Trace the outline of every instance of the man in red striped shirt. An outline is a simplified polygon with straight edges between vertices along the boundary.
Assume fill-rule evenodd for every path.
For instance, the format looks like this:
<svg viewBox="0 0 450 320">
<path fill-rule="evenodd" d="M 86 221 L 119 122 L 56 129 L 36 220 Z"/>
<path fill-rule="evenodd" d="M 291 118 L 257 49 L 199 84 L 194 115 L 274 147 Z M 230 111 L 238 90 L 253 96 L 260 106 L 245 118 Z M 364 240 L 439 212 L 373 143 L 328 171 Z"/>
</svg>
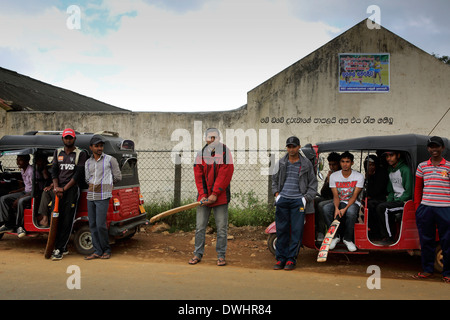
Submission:
<svg viewBox="0 0 450 320">
<path fill-rule="evenodd" d="M 439 238 L 443 254 L 443 270 L 442 275 L 445 282 L 450 283 L 450 162 L 443 158 L 442 154 L 445 148 L 442 138 L 434 136 L 428 140 L 427 147 L 431 157 L 430 159 L 419 164 L 416 173 L 416 179 L 414 197 L 414 202 L 416 210 L 416 221 L 418 229 L 421 247 L 421 254 L 423 273 L 419 272 L 414 278 L 419 279 L 427 278 L 433 276 L 436 245 L 436 225 L 438 230 Z"/>
</svg>

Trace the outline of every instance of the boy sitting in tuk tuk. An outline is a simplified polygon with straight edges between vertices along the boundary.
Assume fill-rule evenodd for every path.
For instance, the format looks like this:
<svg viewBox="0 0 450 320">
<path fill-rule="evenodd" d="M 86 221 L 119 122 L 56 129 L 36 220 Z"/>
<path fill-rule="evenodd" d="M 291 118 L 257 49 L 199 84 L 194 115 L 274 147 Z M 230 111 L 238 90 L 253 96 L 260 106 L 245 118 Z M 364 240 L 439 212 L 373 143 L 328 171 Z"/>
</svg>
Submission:
<svg viewBox="0 0 450 320">
<path fill-rule="evenodd" d="M 17 155 L 17 164 L 20 169 L 24 185 L 24 186 L 5 195 L 0 198 L 0 224 L 5 224 L 0 229 L 0 233 L 13 232 L 16 226 L 19 238 L 25 236 L 25 231 L 23 228 L 23 211 L 25 202 L 30 200 L 31 196 L 33 176 L 33 167 L 29 164 L 30 160 L 30 155 Z M 15 210 L 17 214 L 13 214 Z"/>
<path fill-rule="evenodd" d="M 340 241 L 343 235 L 343 241 L 349 251 L 356 251 L 357 249 L 354 243 L 354 226 L 357 220 L 359 212 L 360 204 L 358 197 L 364 186 L 364 176 L 359 172 L 351 169 L 355 157 L 350 152 L 346 151 L 341 155 L 340 164 L 342 169 L 330 175 L 330 187 L 333 193 L 333 203 L 327 204 L 324 208 L 324 217 L 328 228 L 334 219 L 340 219 L 341 223 L 337 233 L 332 241 L 330 245 L 330 250 L 334 249 Z"/>
<path fill-rule="evenodd" d="M 406 201 L 412 199 L 413 187 L 413 177 L 410 169 L 401 156 L 401 153 L 397 151 L 388 151 L 382 154 L 386 156 L 386 160 L 389 166 L 388 168 L 389 178 L 387 189 L 388 193 L 386 201 L 381 203 L 376 206 L 376 213 L 379 233 L 380 243 L 386 245 L 391 244 L 395 242 L 395 215 L 403 213 L 403 208 Z"/>
</svg>

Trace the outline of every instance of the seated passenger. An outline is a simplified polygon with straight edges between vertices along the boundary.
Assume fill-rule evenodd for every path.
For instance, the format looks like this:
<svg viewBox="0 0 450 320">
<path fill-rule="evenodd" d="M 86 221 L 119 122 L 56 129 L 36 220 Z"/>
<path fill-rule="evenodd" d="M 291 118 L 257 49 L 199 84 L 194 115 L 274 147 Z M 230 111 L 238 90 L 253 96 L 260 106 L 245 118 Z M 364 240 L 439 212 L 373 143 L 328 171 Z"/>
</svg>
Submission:
<svg viewBox="0 0 450 320">
<path fill-rule="evenodd" d="M 47 160 L 47 156 L 41 154 L 37 154 L 35 159 L 36 163 L 36 177 L 37 187 L 39 191 L 42 191 L 38 212 L 38 219 L 40 227 L 49 227 L 49 205 L 52 201 L 54 197 L 53 188 L 53 184 L 50 173 L 48 171 L 50 163 Z"/>
<path fill-rule="evenodd" d="M 329 185 L 333 193 L 333 202 L 324 206 L 324 217 L 328 227 L 329 227 L 334 219 L 340 218 L 340 226 L 335 236 L 330 245 L 330 250 L 334 249 L 336 244 L 340 242 L 341 236 L 343 236 L 343 241 L 349 251 L 357 251 L 354 241 L 354 226 L 357 220 L 359 212 L 360 204 L 358 197 L 364 186 L 364 176 L 351 168 L 353 164 L 354 156 L 346 150 L 341 156 L 340 164 L 342 169 L 330 175 L 330 181 Z"/>
<path fill-rule="evenodd" d="M 388 173 L 385 168 L 380 166 L 379 159 L 376 155 L 371 154 L 366 157 L 364 161 L 365 175 L 365 189 L 363 193 L 363 201 L 367 201 L 366 205 L 368 209 L 369 219 L 368 218 L 369 232 L 369 237 L 372 238 L 373 234 L 379 234 L 376 213 L 376 206 L 381 203 L 386 201 L 388 179 L 389 181 Z"/>
<path fill-rule="evenodd" d="M 389 151 L 384 153 L 388 165 L 389 179 L 387 189 L 388 194 L 386 201 L 381 203 L 376 206 L 376 213 L 379 233 L 378 235 L 381 240 L 380 244 L 392 244 L 395 240 L 395 214 L 402 213 L 405 202 L 412 199 L 413 187 L 413 177 L 410 169 L 401 157 L 401 153 L 397 151 Z"/>
<path fill-rule="evenodd" d="M 10 192 L 9 194 L 0 197 L 0 224 L 4 224 L 0 229 L 0 233 L 11 232 L 17 227 L 17 233 L 20 238 L 25 236 L 25 231 L 23 228 L 23 211 L 25 203 L 31 199 L 32 184 L 33 176 L 33 168 L 29 163 L 30 159 L 30 155 L 19 155 L 17 158 L 17 164 L 20 169 L 24 185 L 24 187 L 18 189 Z"/>
<path fill-rule="evenodd" d="M 330 169 L 325 179 L 322 187 L 319 196 L 315 198 L 315 228 L 317 233 L 316 236 L 317 241 L 323 241 L 326 231 L 326 225 L 324 219 L 324 206 L 329 203 L 332 203 L 333 199 L 333 195 L 331 190 L 329 186 L 329 179 L 331 174 L 341 169 L 340 164 L 340 155 L 335 152 L 331 152 L 327 157 L 329 168 Z"/>
</svg>

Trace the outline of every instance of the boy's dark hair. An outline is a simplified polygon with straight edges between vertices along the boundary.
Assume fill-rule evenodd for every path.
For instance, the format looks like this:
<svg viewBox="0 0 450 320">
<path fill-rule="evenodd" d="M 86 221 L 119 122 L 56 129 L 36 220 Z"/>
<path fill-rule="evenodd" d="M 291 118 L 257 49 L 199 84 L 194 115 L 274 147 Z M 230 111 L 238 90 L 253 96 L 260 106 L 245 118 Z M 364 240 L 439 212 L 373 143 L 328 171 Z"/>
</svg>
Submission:
<svg viewBox="0 0 450 320">
<path fill-rule="evenodd" d="M 332 152 L 328 155 L 327 160 L 328 162 L 332 161 L 337 162 L 339 162 L 341 158 L 341 154 L 340 156 L 337 152 Z"/>
<path fill-rule="evenodd" d="M 29 154 L 24 154 L 26 155 L 18 155 L 17 158 L 23 159 L 25 161 L 29 162 L 31 158 Z"/>
<path fill-rule="evenodd" d="M 345 151 L 345 152 L 341 154 L 340 159 L 347 158 L 349 158 L 353 163 L 354 159 L 353 153 L 352 155 L 349 151 Z"/>
</svg>

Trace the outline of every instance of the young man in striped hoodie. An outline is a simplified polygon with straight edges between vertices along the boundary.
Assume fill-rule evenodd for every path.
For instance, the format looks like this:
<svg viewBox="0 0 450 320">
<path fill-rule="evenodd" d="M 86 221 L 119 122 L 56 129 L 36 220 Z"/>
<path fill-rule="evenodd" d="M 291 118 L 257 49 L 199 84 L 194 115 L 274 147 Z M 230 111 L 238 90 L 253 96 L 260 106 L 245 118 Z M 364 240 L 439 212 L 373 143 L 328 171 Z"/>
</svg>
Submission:
<svg viewBox="0 0 450 320">
<path fill-rule="evenodd" d="M 416 173 L 416 180 L 414 194 L 414 202 L 416 209 L 416 221 L 420 240 L 422 265 L 423 271 L 412 277 L 416 279 L 424 279 L 433 276 L 436 245 L 436 226 L 438 230 L 439 240 L 443 255 L 443 270 L 442 274 L 444 282 L 450 283 L 450 162 L 442 157 L 445 146 L 442 138 L 434 136 L 428 140 L 427 147 L 431 157 L 430 159 L 419 164 Z"/>
</svg>

